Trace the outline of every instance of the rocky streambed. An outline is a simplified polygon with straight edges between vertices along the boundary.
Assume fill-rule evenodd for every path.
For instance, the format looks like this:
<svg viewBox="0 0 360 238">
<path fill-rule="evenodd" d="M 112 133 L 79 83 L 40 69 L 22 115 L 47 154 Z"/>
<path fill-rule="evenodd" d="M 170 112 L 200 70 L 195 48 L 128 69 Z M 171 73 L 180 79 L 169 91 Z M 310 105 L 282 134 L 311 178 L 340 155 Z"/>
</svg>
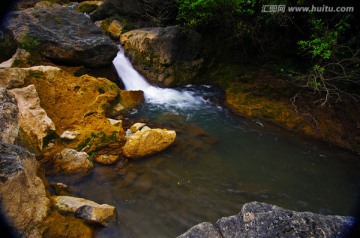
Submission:
<svg viewBox="0 0 360 238">
<path fill-rule="evenodd" d="M 180 204 L 189 202 L 199 187 L 196 181 L 205 177 L 220 181 L 211 188 L 226 187 L 214 204 L 220 200 L 227 205 L 219 210 L 234 211 L 234 202 L 227 204 L 228 199 L 245 205 L 249 197 L 275 202 L 283 197 L 275 195 L 279 190 L 271 192 L 242 185 L 233 186 L 228 180 L 215 179 L 210 174 L 222 174 L 214 171 L 185 179 L 189 163 L 173 163 L 175 159 L 182 161 L 199 161 L 203 168 L 205 163 L 226 164 L 225 157 L 234 158 L 239 152 L 218 154 L 219 151 L 232 151 L 226 147 L 218 146 L 220 137 L 213 132 L 223 130 L 229 132 L 237 127 L 233 140 L 244 130 L 250 136 L 252 129 L 243 130 L 238 124 L 229 128 L 226 121 L 221 126 L 208 124 L 209 114 L 192 114 L 193 108 L 181 115 L 172 108 L 165 108 L 169 113 L 158 113 L 138 116 L 136 110 L 142 111 L 145 99 L 143 91 L 124 91 L 107 78 L 95 76 L 89 72 L 105 70 L 89 68 L 99 67 L 112 72 L 111 63 L 118 50 L 117 45 L 87 16 L 79 12 L 80 6 L 66 6 L 42 1 L 10 14 L 0 46 L 5 49 L 0 70 L 0 184 L 1 211 L 7 218 L 14 231 L 24 237 L 85 237 L 118 235 L 117 231 L 106 233 L 118 228 L 118 224 L 123 223 L 119 201 L 137 201 L 132 197 L 122 197 L 125 193 L 139 195 L 136 190 L 140 184 L 141 192 L 150 196 L 142 201 L 151 201 L 156 208 L 155 213 L 175 205 L 163 202 L 175 199 Z M 136 64 L 136 68 L 155 84 L 166 86 L 175 86 L 197 81 L 198 71 L 204 62 L 199 53 L 200 36 L 194 32 L 176 27 L 156 28 L 145 28 L 116 35 L 116 26 L 123 27 L 121 22 L 115 22 L 106 29 L 122 43 L 129 56 Z M 324 216 L 308 213 L 299 213 L 262 203 L 250 203 L 243 206 L 242 212 L 233 217 L 220 219 L 216 224 L 202 223 L 180 237 L 225 237 L 295 235 L 336 237 L 347 234 L 355 222 L 352 217 Z M 180 230 L 173 229 L 169 232 L 175 237 L 202 219 L 215 218 L 213 214 L 226 215 L 214 208 L 215 213 L 208 216 L 197 215 L 194 220 L 183 222 Z M 149 169 L 151 173 L 132 171 L 128 167 L 137 168 L 150 161 L 136 162 L 143 158 L 161 162 L 155 164 L 166 171 Z M 115 194 L 121 191 L 121 196 L 98 193 L 109 185 L 118 185 L 120 180 L 119 190 L 110 190 Z M 219 106 L 210 103 L 210 95 L 199 107 L 210 109 L 217 115 Z M 350 191 L 350 201 L 357 196 L 354 191 L 358 187 L 357 176 L 351 184 L 355 189 Z M 178 226 L 188 216 L 176 215 L 172 227 Z M 183 202 L 174 198 L 177 188 L 189 190 L 178 196 Z M 153 177 L 162 182 L 159 190 L 155 187 Z M 340 171 L 353 176 L 353 171 L 347 167 Z M 235 168 L 233 175 L 239 172 L 232 159 L 229 168 Z M 199 117 L 203 125 L 195 124 L 191 119 Z M 239 101 L 237 97 L 233 100 L 227 96 L 228 104 Z M 165 158 L 170 161 L 170 167 L 163 167 Z M 96 23 L 103 28 L 109 20 Z M 139 233 L 131 233 L 123 236 L 136 237 Z M 191 208 L 184 205 L 184 214 Z M 136 206 L 138 216 L 143 210 Z M 159 222 L 154 216 L 147 219 Z M 158 206 L 155 201 L 163 197 Z M 227 168 L 219 167 L 224 174 Z M 194 214 L 199 214 L 198 209 L 194 209 Z M 172 171 L 171 166 L 180 168 Z M 240 139 L 244 145 L 247 139 Z M 105 6 L 113 1 L 105 1 Z M 158 230 L 152 234 L 160 235 Z M 212 88 L 206 84 L 203 88 Z M 101 12 L 107 7 L 100 7 Z M 260 138 L 261 131 L 256 137 Z M 204 158 L 211 158 L 211 162 Z"/>
</svg>

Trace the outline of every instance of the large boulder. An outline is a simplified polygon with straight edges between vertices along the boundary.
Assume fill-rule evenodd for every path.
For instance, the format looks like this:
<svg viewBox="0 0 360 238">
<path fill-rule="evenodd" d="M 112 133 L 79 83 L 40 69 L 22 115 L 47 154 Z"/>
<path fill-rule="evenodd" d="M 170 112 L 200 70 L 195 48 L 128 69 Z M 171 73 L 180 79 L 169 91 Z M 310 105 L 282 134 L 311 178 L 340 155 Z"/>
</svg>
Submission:
<svg viewBox="0 0 360 238">
<path fill-rule="evenodd" d="M 104 78 L 97 78 L 86 75 L 77 77 L 56 67 L 46 66 L 35 66 L 30 68 L 16 68 L 0 69 L 0 84 L 7 85 L 20 85 L 25 86 L 34 85 L 40 99 L 42 107 L 55 124 L 56 128 L 56 133 L 61 136 L 65 131 L 72 132 L 76 131 L 76 136 L 71 140 L 67 137 L 60 138 L 62 143 L 56 143 L 51 149 L 47 146 L 43 153 L 47 159 L 58 153 L 65 148 L 70 148 L 90 153 L 99 147 L 105 146 L 111 143 L 121 143 L 125 142 L 125 133 L 120 123 L 111 124 L 107 116 L 120 113 L 136 103 L 130 103 L 132 97 L 125 91 L 119 89 L 116 84 Z M 56 139 L 55 135 L 52 137 L 46 137 L 48 143 L 51 139 Z M 143 95 L 136 92 L 136 99 Z"/>
<path fill-rule="evenodd" d="M 68 196 L 53 196 L 54 206 L 59 212 L 64 213 L 72 213 L 77 217 L 85 220 L 90 223 L 98 224 L 106 226 L 110 223 L 113 222 L 116 217 L 116 207 L 106 204 L 99 204 L 95 202 L 86 199 Z"/>
<path fill-rule="evenodd" d="M 246 237 L 347 237 L 350 233 L 356 218 L 339 216 L 327 216 L 316 214 L 309 212 L 297 212 L 289 210 L 276 206 L 264 203 L 252 202 L 244 205 L 240 213 L 236 215 L 222 218 L 213 225 L 210 223 L 202 223 L 195 226 L 178 238 L 192 238 L 199 237 L 203 238 L 222 237 L 235 237 L 239 238 Z"/>
<path fill-rule="evenodd" d="M 160 152 L 164 150 L 172 144 L 175 140 L 176 136 L 176 132 L 172 130 L 143 128 L 143 129 L 129 135 L 126 139 L 126 143 L 123 148 L 123 152 L 126 157 L 130 158 L 135 159 L 148 156 Z"/>
<path fill-rule="evenodd" d="M 23 88 L 19 88 L 11 89 L 10 92 L 15 95 L 17 102 L 19 110 L 20 131 L 19 136 L 19 143 L 23 145 L 34 153 L 38 153 L 42 151 L 44 138 L 52 132 L 55 131 L 55 126 L 51 119 L 47 115 L 45 111 L 40 105 L 40 100 L 37 93 L 36 89 L 34 85 L 30 85 Z"/>
<path fill-rule="evenodd" d="M 0 109 L 1 107 L 0 114 L 0 142 L 5 143 L 13 144 L 18 135 L 20 125 L 18 116 L 19 112 L 16 99 L 15 98 L 12 94 L 8 93 L 8 92 L 5 88 L 1 87 L 0 88 Z"/>
<path fill-rule="evenodd" d="M 15 145 L 0 143 L 0 198 L 1 211 L 8 219 L 11 225 L 20 232 L 23 237 L 41 237 L 41 226 L 49 210 L 50 203 L 46 196 L 46 193 L 44 185 L 42 181 L 37 175 L 37 162 L 35 156 L 22 148 Z"/>
<path fill-rule="evenodd" d="M 202 59 L 198 58 L 200 47 L 200 35 L 193 31 L 174 26 L 164 28 L 160 27 L 152 28 L 146 28 L 133 30 L 121 35 L 120 40 L 125 49 L 127 55 L 133 63 L 136 69 L 140 71 L 145 77 L 153 83 L 165 87 L 182 85 L 194 81 L 199 70 L 202 64 Z"/>
<path fill-rule="evenodd" d="M 38 57 L 44 57 L 57 62 L 66 63 L 74 65 L 82 65 L 90 67 L 97 67 L 110 65 L 118 50 L 117 46 L 112 42 L 110 38 L 103 33 L 89 18 L 69 7 L 64 7 L 58 4 L 54 4 L 47 2 L 39 2 L 34 8 L 30 8 L 10 14 L 7 26 L 13 33 L 20 47 L 25 49 Z"/>
</svg>

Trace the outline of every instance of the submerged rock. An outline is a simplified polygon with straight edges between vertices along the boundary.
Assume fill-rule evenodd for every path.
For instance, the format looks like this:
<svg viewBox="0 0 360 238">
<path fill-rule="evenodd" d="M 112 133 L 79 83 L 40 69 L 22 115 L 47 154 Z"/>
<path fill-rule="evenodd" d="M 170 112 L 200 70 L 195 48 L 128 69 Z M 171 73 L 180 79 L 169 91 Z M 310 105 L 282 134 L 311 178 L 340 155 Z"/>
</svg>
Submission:
<svg viewBox="0 0 360 238">
<path fill-rule="evenodd" d="M 1 107 L 0 114 L 0 142 L 5 143 L 13 144 L 18 136 L 19 128 L 20 127 L 19 120 L 19 112 L 17 104 L 17 102 L 14 96 L 8 92 L 5 88 L 1 87 L 0 88 L 0 109 Z"/>
<path fill-rule="evenodd" d="M 130 135 L 126 138 L 126 142 L 123 148 L 124 155 L 129 158 L 133 158 L 134 159 L 143 157 L 151 155 L 159 152 L 164 150 L 172 144 L 175 140 L 176 136 L 176 132 L 172 130 L 160 129 L 148 129 L 146 130 L 142 130 Z"/>
<path fill-rule="evenodd" d="M 355 223 L 355 219 L 351 217 L 335 216 L 327 216 L 316 214 L 309 212 L 296 212 L 272 205 L 264 203 L 252 202 L 244 205 L 240 213 L 236 215 L 222 218 L 214 225 L 207 223 L 202 223 L 195 226 L 178 238 L 186 238 L 199 237 L 203 238 L 222 237 L 238 237 L 236 238 L 247 237 L 346 237 L 350 234 L 352 227 Z"/>
<path fill-rule="evenodd" d="M 59 153 L 55 156 L 55 160 L 54 167 L 55 171 L 60 172 L 67 174 L 82 173 L 86 173 L 93 169 L 93 164 L 89 159 L 88 161 L 89 156 L 87 153 L 83 152 L 77 152 L 76 150 L 68 148 L 64 149 Z"/>
<path fill-rule="evenodd" d="M 117 46 L 87 17 L 83 14 L 69 7 L 64 7 L 58 4 L 54 4 L 47 2 L 39 2 L 35 7 L 11 13 L 8 21 L 7 26 L 13 33 L 20 47 L 29 51 L 34 55 L 47 58 L 54 61 L 76 65 L 82 65 L 90 67 L 98 67 L 111 64 L 112 60 L 115 56 L 118 50 Z"/>
<path fill-rule="evenodd" d="M 55 126 L 53 122 L 47 115 L 45 111 L 40 105 L 40 100 L 38 94 L 34 85 L 30 85 L 23 88 L 18 88 L 10 90 L 15 96 L 19 110 L 20 131 L 19 136 L 19 143 L 23 145 L 34 153 L 38 153 L 42 151 L 43 147 L 43 141 L 45 137 L 55 130 Z"/>
<path fill-rule="evenodd" d="M 133 30 L 121 35 L 121 42 L 124 46 L 126 53 L 134 64 L 135 68 L 141 72 L 151 82 L 165 87 L 182 85 L 194 81 L 198 71 L 202 64 L 202 59 L 198 59 L 200 47 L 200 35 L 193 31 L 180 28 L 175 26 L 163 28 L 159 27 L 153 28 L 145 28 Z"/>
<path fill-rule="evenodd" d="M 11 225 L 19 231 L 23 237 L 41 237 L 41 226 L 48 213 L 50 203 L 47 197 L 44 185 L 42 181 L 37 175 L 37 162 L 35 156 L 22 148 L 15 145 L 0 143 L 0 202 L 2 214 L 8 218 Z"/>
<path fill-rule="evenodd" d="M 54 206 L 57 210 L 63 213 L 73 213 L 77 217 L 83 219 L 88 222 L 92 223 L 99 224 L 106 226 L 114 220 L 116 216 L 116 207 L 106 204 L 99 204 L 92 201 L 81 198 L 74 197 L 68 196 L 53 196 Z"/>
</svg>

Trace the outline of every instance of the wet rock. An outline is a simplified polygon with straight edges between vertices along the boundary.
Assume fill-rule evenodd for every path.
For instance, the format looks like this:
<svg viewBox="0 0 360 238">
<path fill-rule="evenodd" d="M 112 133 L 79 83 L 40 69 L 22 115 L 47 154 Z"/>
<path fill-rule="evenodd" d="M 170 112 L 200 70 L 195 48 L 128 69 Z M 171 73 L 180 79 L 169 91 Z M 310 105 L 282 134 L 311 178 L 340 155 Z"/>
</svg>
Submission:
<svg viewBox="0 0 360 238">
<path fill-rule="evenodd" d="M 135 172 L 131 171 L 127 173 L 124 179 L 124 181 L 123 181 L 125 186 L 129 186 L 133 185 L 138 176 L 137 175 Z"/>
<path fill-rule="evenodd" d="M 121 126 L 122 124 L 122 120 L 117 120 L 109 118 L 108 117 L 108 121 L 109 121 L 111 125 L 116 126 Z"/>
<path fill-rule="evenodd" d="M 136 108 L 140 106 L 144 101 L 145 100 L 143 91 L 121 91 L 120 97 L 115 102 L 111 104 L 110 108 L 107 113 L 108 118 L 109 117 L 113 117 L 117 116 L 134 108 Z"/>
<path fill-rule="evenodd" d="M 159 27 L 153 28 L 145 28 L 133 30 L 122 34 L 120 40 L 124 46 L 126 54 L 131 60 L 136 68 L 151 82 L 165 87 L 183 85 L 194 81 L 197 74 L 202 64 L 202 59 L 198 59 L 200 44 L 200 35 L 193 31 L 173 26 L 164 28 Z"/>
<path fill-rule="evenodd" d="M 76 218 L 72 216 L 64 216 L 60 214 L 56 211 L 54 211 L 48 216 L 45 222 L 44 227 L 43 237 L 53 237 L 80 238 L 78 237 L 85 238 L 94 238 L 93 231 L 89 226 L 85 225 L 81 219 Z"/>
<path fill-rule="evenodd" d="M 43 57 L 58 62 L 76 65 L 82 65 L 90 67 L 98 67 L 111 64 L 112 60 L 115 56 L 118 50 L 117 46 L 87 17 L 83 14 L 69 7 L 64 7 L 60 5 L 47 2 L 39 2 L 34 8 L 30 8 L 10 14 L 7 26 L 13 33 L 20 47 L 29 51 L 38 61 Z"/>
<path fill-rule="evenodd" d="M 76 150 L 68 148 L 64 149 L 59 153 L 55 156 L 54 170 L 57 172 L 61 172 L 67 174 L 82 173 L 86 174 L 87 173 L 93 169 L 93 164 L 92 162 L 88 160 L 89 155 L 87 153 L 83 152 L 77 152 Z"/>
<path fill-rule="evenodd" d="M 208 222 L 204 222 L 195 226 L 190 229 L 185 233 L 177 237 L 180 238 L 221 238 L 223 237 L 220 233 L 217 227 L 212 224 Z"/>
<path fill-rule="evenodd" d="M 56 183 L 52 183 L 50 184 L 51 188 L 53 188 L 56 195 L 70 195 L 71 193 L 70 187 L 67 185 L 63 183 L 57 182 Z"/>
<path fill-rule="evenodd" d="M 108 165 L 116 163 L 119 159 L 119 156 L 115 155 L 100 155 L 95 158 L 95 161 L 100 164 Z"/>
<path fill-rule="evenodd" d="M 34 153 L 38 153 L 42 151 L 43 147 L 43 142 L 44 138 L 55 130 L 55 126 L 53 122 L 47 115 L 45 111 L 40 105 L 40 100 L 38 94 L 34 85 L 30 85 L 23 88 L 18 88 L 10 90 L 11 93 L 14 94 L 16 99 L 19 110 L 20 131 L 19 136 L 19 144 L 23 145 Z"/>
<path fill-rule="evenodd" d="M 17 104 L 17 102 L 14 96 L 8 92 L 5 88 L 1 87 L 0 88 L 0 142 L 5 143 L 13 144 L 18 136 L 19 128 L 20 128 L 19 119 L 19 112 Z"/>
<path fill-rule="evenodd" d="M 137 123 L 133 124 L 130 128 L 130 130 L 132 133 L 136 133 L 136 132 L 141 130 L 145 125 L 146 127 L 146 124 L 144 123 Z"/>
<path fill-rule="evenodd" d="M 97 207 L 86 205 L 85 205 L 77 209 L 75 213 L 75 217 L 80 218 L 91 224 L 95 224 L 105 226 L 107 226 L 114 222 L 116 217 L 116 212 L 114 207 L 105 209 L 102 207 Z"/>
<path fill-rule="evenodd" d="M 50 203 L 46 196 L 46 193 L 44 185 L 42 181 L 37 175 L 37 162 L 35 156 L 22 148 L 15 145 L 0 143 L 0 203 L 2 212 L 9 220 L 12 226 L 16 228 L 24 237 L 41 237 L 41 226 L 49 210 Z"/>
<path fill-rule="evenodd" d="M 176 136 L 176 132 L 172 130 L 160 129 L 152 129 L 143 131 L 138 131 L 135 133 L 130 135 L 126 138 L 126 142 L 123 148 L 124 155 L 129 158 L 135 159 L 151 155 L 159 152 L 164 150 L 172 144 L 175 140 Z"/>
<path fill-rule="evenodd" d="M 296 212 L 272 205 L 264 203 L 252 202 L 244 205 L 240 213 L 236 215 L 222 218 L 216 222 L 215 226 L 202 226 L 197 225 L 181 236 L 181 238 L 190 237 L 199 237 L 195 234 L 206 234 L 212 232 L 213 229 L 216 228 L 221 237 L 294 237 L 346 237 L 350 234 L 351 229 L 355 222 L 355 219 L 351 217 L 333 216 L 327 216 L 306 212 Z M 202 237 L 213 237 L 211 236 L 199 236 Z"/>
<path fill-rule="evenodd" d="M 81 198 L 66 196 L 53 196 L 54 206 L 59 212 L 66 213 L 73 213 L 76 217 L 81 218 L 88 222 L 93 223 L 100 224 L 106 226 L 115 219 L 116 215 L 116 211 L 115 207 L 107 204 L 99 204 L 92 201 Z"/>
</svg>

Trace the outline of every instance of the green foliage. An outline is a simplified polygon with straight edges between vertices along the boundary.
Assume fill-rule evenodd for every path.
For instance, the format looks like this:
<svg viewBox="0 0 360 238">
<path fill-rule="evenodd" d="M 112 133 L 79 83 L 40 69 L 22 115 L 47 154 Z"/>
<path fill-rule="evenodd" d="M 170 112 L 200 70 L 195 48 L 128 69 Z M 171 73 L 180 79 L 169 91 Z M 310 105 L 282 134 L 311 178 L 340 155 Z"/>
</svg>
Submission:
<svg viewBox="0 0 360 238">
<path fill-rule="evenodd" d="M 346 14 L 339 18 L 331 20 L 327 18 L 322 19 L 312 16 L 310 22 L 312 27 L 309 39 L 298 41 L 299 49 L 307 55 L 311 56 L 311 68 L 307 74 L 300 76 L 300 82 L 303 82 L 302 85 L 319 93 L 319 102 L 321 106 L 337 101 L 341 101 L 343 96 L 349 96 L 357 101 L 358 94 L 350 92 L 353 85 L 359 84 L 360 73 L 359 62 L 360 64 L 359 40 L 355 37 L 344 39 L 346 32 L 350 27 L 349 21 L 352 15 Z"/>
<path fill-rule="evenodd" d="M 233 25 L 239 25 L 239 28 L 242 24 L 241 17 L 250 15 L 254 14 L 254 1 L 240 0 L 177 0 L 179 7 L 179 11 L 177 19 L 179 23 L 184 26 L 191 27 L 195 27 L 212 23 L 216 22 L 221 23 L 227 22 Z"/>
<path fill-rule="evenodd" d="M 83 3 L 81 4 L 77 7 L 77 9 L 78 11 L 84 13 L 90 13 L 94 11 L 98 8 L 98 5 L 97 4 L 87 3 Z"/>
<path fill-rule="evenodd" d="M 22 39 L 19 43 L 21 48 L 26 50 L 30 52 L 34 51 L 36 48 L 40 43 L 39 39 L 35 36 L 31 36 L 30 33 L 27 33 Z"/>
</svg>

